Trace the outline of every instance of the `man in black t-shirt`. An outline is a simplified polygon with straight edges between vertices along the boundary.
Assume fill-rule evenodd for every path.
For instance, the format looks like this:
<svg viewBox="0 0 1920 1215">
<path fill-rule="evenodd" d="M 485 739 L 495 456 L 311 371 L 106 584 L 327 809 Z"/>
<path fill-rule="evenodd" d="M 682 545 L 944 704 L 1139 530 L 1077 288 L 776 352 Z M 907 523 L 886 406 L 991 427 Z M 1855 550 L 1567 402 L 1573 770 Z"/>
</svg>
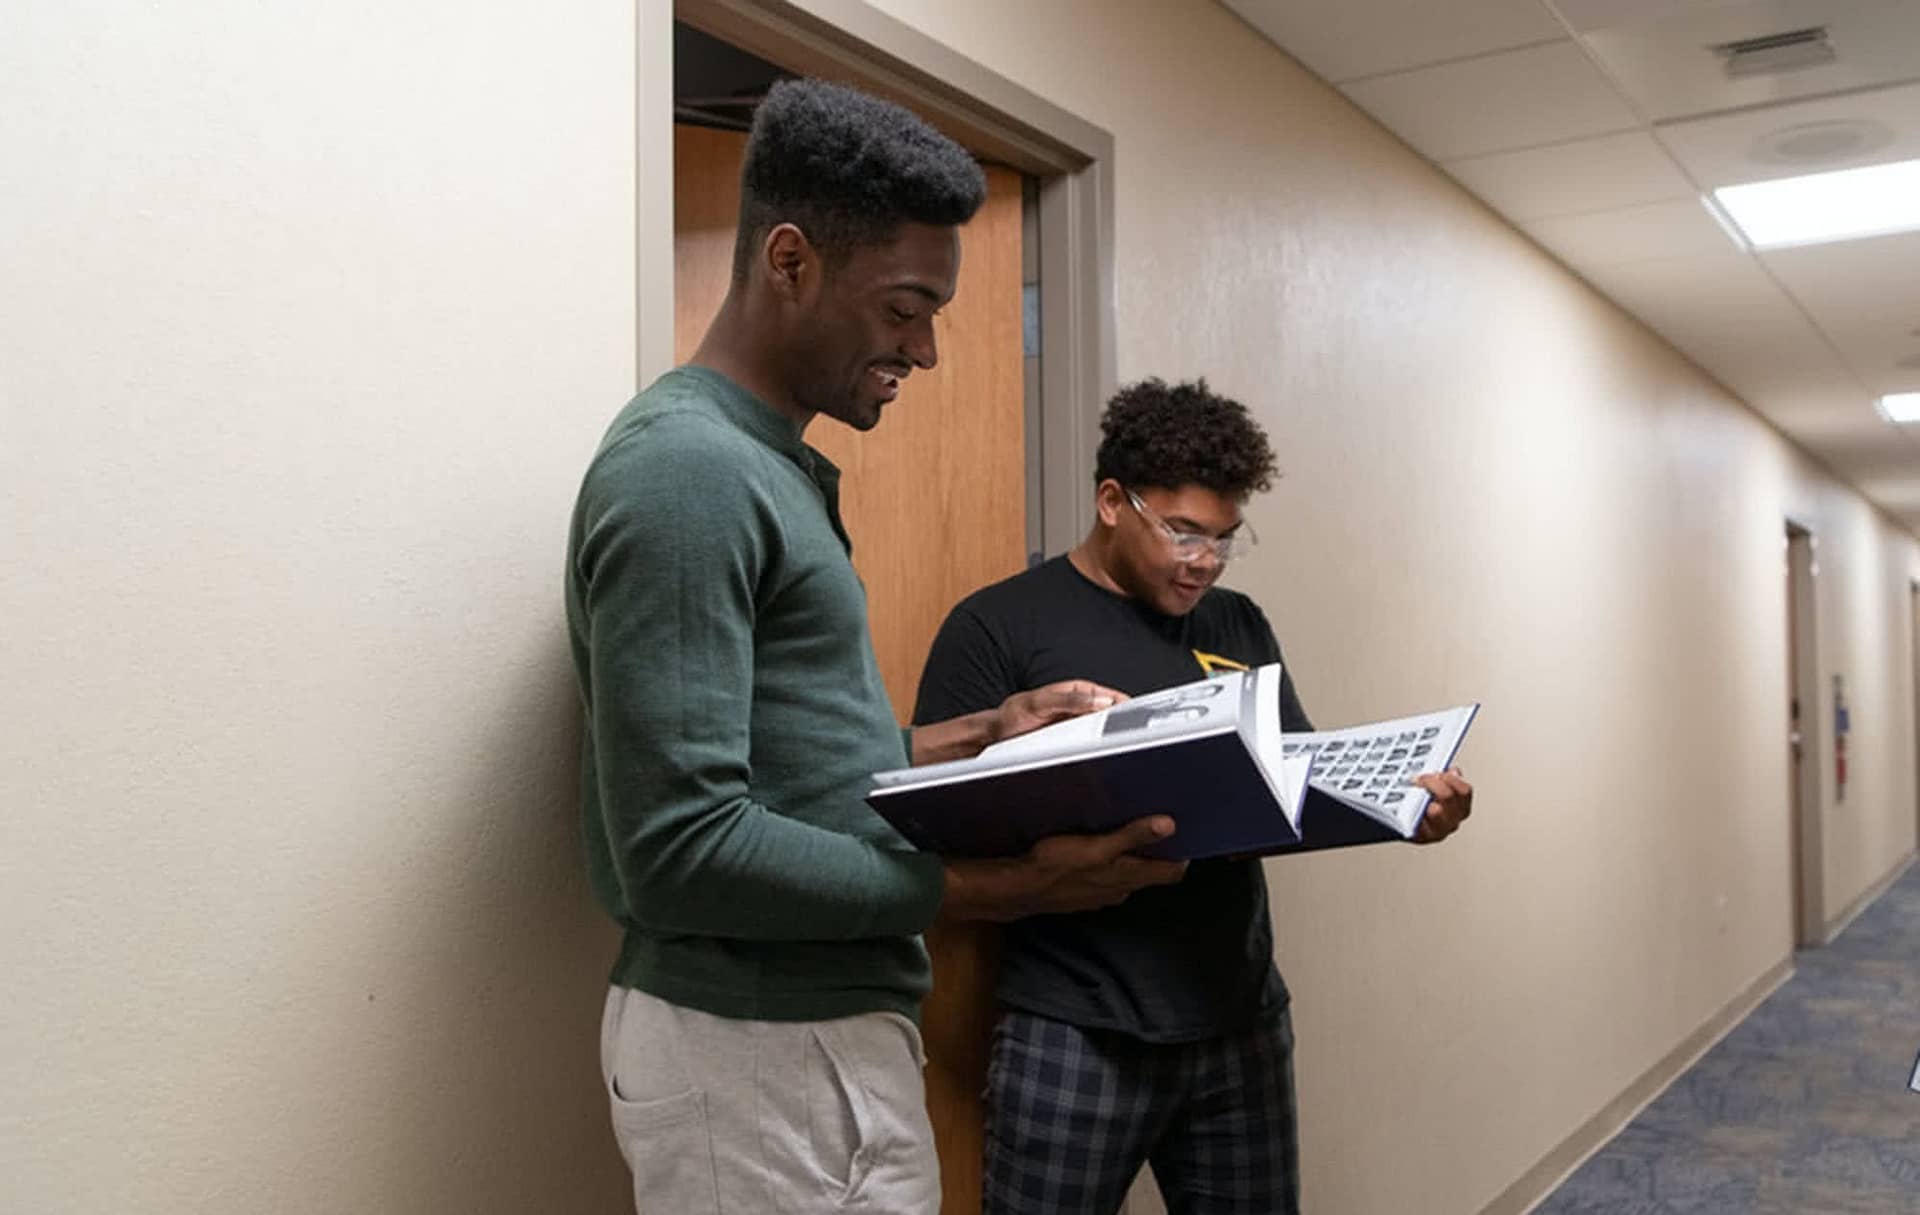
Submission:
<svg viewBox="0 0 1920 1215">
<path fill-rule="evenodd" d="M 1299 1208 L 1288 992 L 1274 963 L 1264 872 L 1256 859 L 1194 862 L 1180 883 L 1142 891 L 1098 911 L 1032 917 L 1009 924 L 988 1078 L 984 1215 L 1112 1215 L 1141 1167 L 1150 1163 L 1172 1215 L 1294 1215 Z M 1096 522 L 1074 551 L 974 593 L 950 612 L 933 645 L 920 685 L 914 720 L 929 723 L 998 704 L 1014 692 L 1065 679 L 1088 679 L 1133 696 L 1281 659 L 1280 650 L 1263 612 L 1245 595 L 1214 586 L 1226 563 L 1254 543 L 1240 512 L 1248 496 L 1268 488 L 1276 466 L 1266 436 L 1241 404 L 1210 393 L 1204 381 L 1171 386 L 1154 378 L 1121 390 L 1107 407 L 1096 464 Z M 1420 778 L 1435 796 L 1416 839 L 1430 843 L 1451 833 L 1470 812 L 1472 789 L 1455 773 Z M 1282 729 L 1312 729 L 1289 677 L 1282 676 Z"/>
</svg>

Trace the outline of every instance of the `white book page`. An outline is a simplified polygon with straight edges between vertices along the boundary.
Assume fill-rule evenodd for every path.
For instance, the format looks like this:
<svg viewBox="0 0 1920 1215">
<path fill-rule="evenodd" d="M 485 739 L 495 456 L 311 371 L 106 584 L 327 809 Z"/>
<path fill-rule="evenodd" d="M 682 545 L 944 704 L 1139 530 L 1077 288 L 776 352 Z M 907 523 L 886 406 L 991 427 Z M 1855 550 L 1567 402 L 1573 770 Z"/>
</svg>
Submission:
<svg viewBox="0 0 1920 1215">
<path fill-rule="evenodd" d="M 976 758 L 875 773 L 875 785 L 881 788 L 930 783 L 959 776 L 1108 751 L 1129 750 L 1173 738 L 1236 729 L 1239 716 L 1239 671 L 1229 676 L 1199 681 L 1124 701 L 1112 707 L 1053 724 L 985 748 Z"/>
<path fill-rule="evenodd" d="M 1058 754 L 1127 744 L 1155 737 L 1168 737 L 1229 726 L 1238 721 L 1241 672 L 1226 677 L 1198 681 L 1127 700 L 1108 709 L 1077 717 L 989 746 L 980 754 L 997 759 L 1023 759 L 1045 754 Z"/>
<path fill-rule="evenodd" d="M 1270 663 L 1249 672 L 1245 678 L 1251 686 L 1253 749 L 1267 783 L 1283 810 L 1296 837 L 1300 831 L 1300 819 L 1312 763 L 1312 755 L 1299 751 L 1287 755 L 1280 716 L 1279 698 L 1284 669 L 1277 663 Z M 1249 698 L 1243 692 L 1243 707 Z"/>
<path fill-rule="evenodd" d="M 1282 758 L 1282 781 L 1287 793 L 1287 804 L 1291 824 L 1296 836 L 1300 836 L 1300 822 L 1304 809 L 1314 757 L 1310 753 Z"/>
<path fill-rule="evenodd" d="M 1450 765 L 1479 706 L 1467 705 L 1419 715 L 1335 730 L 1286 734 L 1284 748 L 1289 758 L 1309 758 L 1313 764 L 1310 786 L 1393 826 L 1402 836 L 1412 836 L 1431 798 L 1424 789 L 1410 783 L 1414 776 L 1442 771 Z"/>
<path fill-rule="evenodd" d="M 885 796 L 890 793 L 958 783 L 992 774 L 1010 774 L 1045 768 L 1094 756 L 1113 756 L 1141 750 L 1153 750 L 1177 740 L 1163 737 L 1145 739 L 1125 744 L 1064 753 L 1017 756 L 997 761 L 988 761 L 982 757 L 899 769 L 874 774 L 874 796 Z M 1176 739 L 1183 740 L 1222 735 L 1232 732 L 1229 726 L 1182 733 Z"/>
</svg>

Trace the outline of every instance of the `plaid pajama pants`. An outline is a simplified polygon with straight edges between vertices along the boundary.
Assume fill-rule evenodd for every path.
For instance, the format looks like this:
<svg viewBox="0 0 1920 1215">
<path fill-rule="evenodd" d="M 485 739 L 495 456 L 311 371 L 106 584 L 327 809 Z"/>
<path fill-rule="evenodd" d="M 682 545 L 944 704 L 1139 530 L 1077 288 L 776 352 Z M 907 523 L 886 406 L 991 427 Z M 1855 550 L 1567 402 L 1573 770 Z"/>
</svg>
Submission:
<svg viewBox="0 0 1920 1215">
<path fill-rule="evenodd" d="M 989 1063 L 983 1215 L 1114 1215 L 1143 1164 L 1150 1164 L 1171 1215 L 1299 1215 L 1291 1018 L 1285 1010 L 1243 1033 L 1190 1043 L 1150 1044 L 1113 1031 L 1083 1029 L 1025 1012 L 1008 1009 L 996 1026 Z"/>
</svg>

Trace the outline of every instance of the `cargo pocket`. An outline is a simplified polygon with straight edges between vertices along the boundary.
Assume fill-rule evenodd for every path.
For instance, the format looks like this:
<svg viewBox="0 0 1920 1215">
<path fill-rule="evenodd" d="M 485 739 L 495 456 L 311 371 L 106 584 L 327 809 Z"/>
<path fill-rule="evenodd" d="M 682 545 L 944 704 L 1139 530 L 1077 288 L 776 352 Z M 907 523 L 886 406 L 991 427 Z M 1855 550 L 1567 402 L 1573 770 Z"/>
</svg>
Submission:
<svg viewBox="0 0 1920 1215">
<path fill-rule="evenodd" d="M 694 1090 L 640 1103 L 621 1097 L 616 1083 L 609 1084 L 611 1120 L 619 1147 L 633 1176 L 637 1215 L 718 1215 L 717 1179 L 706 1111 L 705 1092 Z"/>
</svg>

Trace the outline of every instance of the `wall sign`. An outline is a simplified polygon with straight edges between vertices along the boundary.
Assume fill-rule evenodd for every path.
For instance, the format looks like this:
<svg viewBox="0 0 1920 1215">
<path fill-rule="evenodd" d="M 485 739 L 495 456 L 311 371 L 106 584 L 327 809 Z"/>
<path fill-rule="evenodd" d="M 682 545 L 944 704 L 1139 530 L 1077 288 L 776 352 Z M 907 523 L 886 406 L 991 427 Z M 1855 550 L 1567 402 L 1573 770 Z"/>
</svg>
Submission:
<svg viewBox="0 0 1920 1215">
<path fill-rule="evenodd" d="M 1848 773 L 1847 750 L 1847 737 L 1850 731 L 1850 711 L 1846 703 L 1843 676 L 1836 672 L 1832 677 L 1834 712 L 1834 744 L 1835 756 L 1836 800 L 1844 803 Z"/>
</svg>

